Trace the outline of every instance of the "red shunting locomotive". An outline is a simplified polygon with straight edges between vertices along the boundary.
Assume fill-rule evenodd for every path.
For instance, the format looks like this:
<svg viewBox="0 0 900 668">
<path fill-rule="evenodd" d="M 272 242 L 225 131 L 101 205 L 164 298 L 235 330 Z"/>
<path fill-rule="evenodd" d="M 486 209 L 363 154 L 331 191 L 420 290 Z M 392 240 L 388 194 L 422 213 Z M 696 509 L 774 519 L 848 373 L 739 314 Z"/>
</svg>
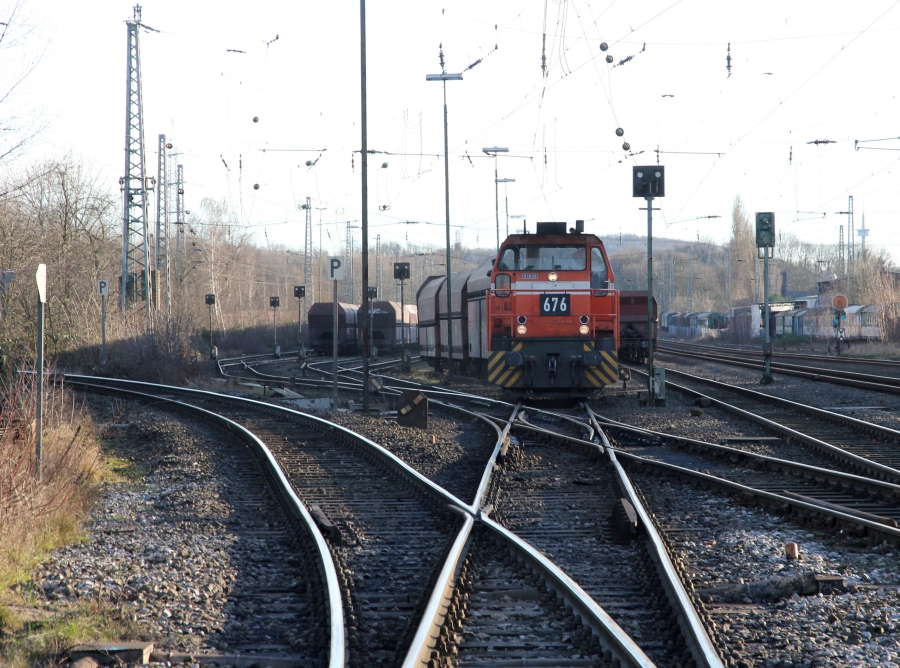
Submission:
<svg viewBox="0 0 900 668">
<path fill-rule="evenodd" d="M 425 283 L 418 293 L 420 355 L 435 362 L 447 363 L 447 321 L 453 328 L 453 363 L 462 368 L 483 373 L 489 381 L 517 395 L 579 396 L 618 381 L 619 315 L 619 293 L 614 287 L 614 275 L 601 239 L 583 231 L 583 221 L 578 221 L 567 231 L 565 222 L 537 223 L 536 234 L 511 234 L 503 243 L 496 258 L 475 269 L 450 276 L 452 314 L 446 315 L 446 278 L 435 278 Z"/>
</svg>

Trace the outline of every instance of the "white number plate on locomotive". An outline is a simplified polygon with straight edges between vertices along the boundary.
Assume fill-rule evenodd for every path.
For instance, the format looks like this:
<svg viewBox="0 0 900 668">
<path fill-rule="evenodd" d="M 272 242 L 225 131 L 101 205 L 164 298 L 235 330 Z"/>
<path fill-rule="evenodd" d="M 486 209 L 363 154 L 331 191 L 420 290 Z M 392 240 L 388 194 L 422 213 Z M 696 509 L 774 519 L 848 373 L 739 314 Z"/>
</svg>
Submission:
<svg viewBox="0 0 900 668">
<path fill-rule="evenodd" d="M 540 294 L 540 315 L 570 315 L 570 294 Z"/>
</svg>

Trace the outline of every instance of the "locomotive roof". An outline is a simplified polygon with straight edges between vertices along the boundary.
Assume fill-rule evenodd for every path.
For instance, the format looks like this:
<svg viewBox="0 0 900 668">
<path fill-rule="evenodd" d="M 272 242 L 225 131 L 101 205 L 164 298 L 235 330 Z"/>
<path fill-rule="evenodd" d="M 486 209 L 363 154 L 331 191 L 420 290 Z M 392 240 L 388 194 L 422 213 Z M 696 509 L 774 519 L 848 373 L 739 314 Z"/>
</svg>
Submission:
<svg viewBox="0 0 900 668">
<path fill-rule="evenodd" d="M 508 236 L 503 245 L 512 243 L 520 245 L 554 244 L 567 245 L 595 243 L 603 244 L 602 240 L 594 234 L 574 234 L 570 233 L 552 234 L 535 234 L 513 234 Z"/>
</svg>

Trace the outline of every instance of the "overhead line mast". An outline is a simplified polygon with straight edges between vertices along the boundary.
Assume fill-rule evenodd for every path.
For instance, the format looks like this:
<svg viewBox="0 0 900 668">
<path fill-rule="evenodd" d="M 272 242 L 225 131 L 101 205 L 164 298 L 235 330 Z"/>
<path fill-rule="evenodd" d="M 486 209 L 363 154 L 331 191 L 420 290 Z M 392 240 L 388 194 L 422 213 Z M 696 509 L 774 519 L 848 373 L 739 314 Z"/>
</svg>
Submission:
<svg viewBox="0 0 900 668">
<path fill-rule="evenodd" d="M 144 133 L 142 113 L 142 95 L 139 38 L 139 29 L 141 25 L 141 6 L 135 5 L 133 18 L 126 20 L 127 30 L 126 124 L 125 149 L 125 174 L 120 183 L 123 194 L 123 247 L 120 301 L 120 310 L 124 314 L 130 303 L 141 297 L 145 302 L 149 329 L 151 325 L 151 314 L 153 306 L 151 283 L 150 237 L 147 215 L 147 192 L 153 188 L 153 179 L 148 183 L 144 166 Z"/>
</svg>

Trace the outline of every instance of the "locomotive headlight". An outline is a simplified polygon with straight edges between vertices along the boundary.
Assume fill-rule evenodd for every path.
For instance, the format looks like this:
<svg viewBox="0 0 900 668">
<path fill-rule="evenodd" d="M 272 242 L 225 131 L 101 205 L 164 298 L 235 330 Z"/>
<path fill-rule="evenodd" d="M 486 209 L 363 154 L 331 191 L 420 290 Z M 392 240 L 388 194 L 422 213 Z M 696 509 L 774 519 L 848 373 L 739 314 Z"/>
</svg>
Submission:
<svg viewBox="0 0 900 668">
<path fill-rule="evenodd" d="M 521 325 L 522 325 L 526 324 L 527 320 L 527 316 L 521 316 L 521 315 L 517 317 L 517 323 Z"/>
<path fill-rule="evenodd" d="M 587 335 L 590 331 L 588 326 L 586 325 L 581 325 L 579 328 L 579 333 L 583 335 Z"/>
<path fill-rule="evenodd" d="M 524 325 L 521 325 L 517 326 L 516 331 L 519 335 L 525 335 L 527 332 L 527 327 Z"/>
<path fill-rule="evenodd" d="M 557 273 L 555 272 L 550 272 L 548 275 L 548 280 L 551 281 L 557 281 L 558 277 Z"/>
<path fill-rule="evenodd" d="M 589 324 L 589 317 L 585 315 L 583 315 L 579 317 L 580 324 L 585 325 Z"/>
</svg>

